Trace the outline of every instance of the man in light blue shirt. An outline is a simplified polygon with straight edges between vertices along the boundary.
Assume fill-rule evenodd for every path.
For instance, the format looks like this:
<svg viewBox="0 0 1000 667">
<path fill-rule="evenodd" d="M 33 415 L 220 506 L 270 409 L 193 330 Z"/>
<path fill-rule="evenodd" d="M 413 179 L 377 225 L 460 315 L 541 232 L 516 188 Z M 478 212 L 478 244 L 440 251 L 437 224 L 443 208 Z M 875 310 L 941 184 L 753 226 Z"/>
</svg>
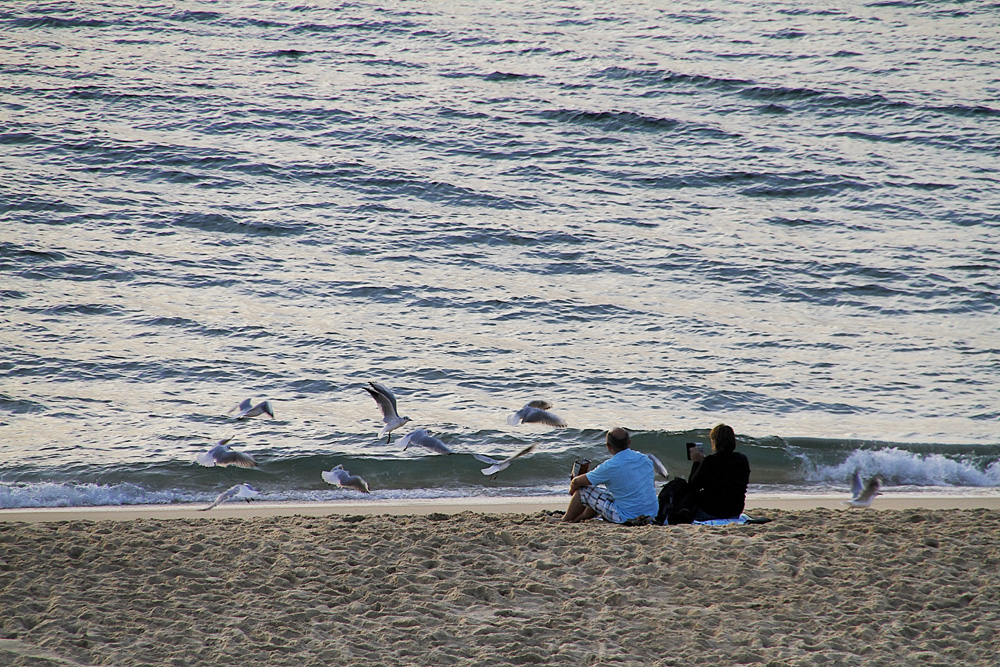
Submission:
<svg viewBox="0 0 1000 667">
<path fill-rule="evenodd" d="M 592 470 L 573 478 L 570 484 L 571 502 L 562 520 L 568 522 L 580 522 L 599 516 L 610 522 L 622 523 L 643 515 L 653 518 L 658 512 L 658 503 L 654 481 L 654 467 L 649 457 L 630 448 L 631 440 L 625 428 L 617 427 L 608 432 L 606 442 L 608 450 L 612 457 Z M 607 488 L 598 488 L 601 483 Z"/>
</svg>

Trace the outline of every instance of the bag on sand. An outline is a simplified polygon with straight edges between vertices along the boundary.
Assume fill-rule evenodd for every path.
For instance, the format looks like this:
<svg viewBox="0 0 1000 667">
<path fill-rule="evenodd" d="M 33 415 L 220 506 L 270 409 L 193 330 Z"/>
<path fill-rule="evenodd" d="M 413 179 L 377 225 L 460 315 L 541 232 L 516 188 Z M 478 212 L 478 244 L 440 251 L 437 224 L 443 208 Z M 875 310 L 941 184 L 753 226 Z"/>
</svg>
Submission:
<svg viewBox="0 0 1000 667">
<path fill-rule="evenodd" d="M 690 500 L 687 496 L 689 486 L 687 480 L 679 477 L 666 483 L 662 488 L 658 496 L 659 508 L 655 522 L 660 525 L 667 524 L 671 525 L 684 523 L 688 524 L 692 523 L 694 516 L 694 510 L 689 506 Z"/>
</svg>

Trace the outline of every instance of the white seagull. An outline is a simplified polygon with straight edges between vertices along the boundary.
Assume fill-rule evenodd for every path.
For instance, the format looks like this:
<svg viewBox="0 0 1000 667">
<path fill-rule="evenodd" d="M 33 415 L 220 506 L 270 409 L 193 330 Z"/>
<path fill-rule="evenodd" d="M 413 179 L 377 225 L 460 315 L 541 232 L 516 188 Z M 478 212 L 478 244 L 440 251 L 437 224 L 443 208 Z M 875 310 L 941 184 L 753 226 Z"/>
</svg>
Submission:
<svg viewBox="0 0 1000 667">
<path fill-rule="evenodd" d="M 248 454 L 232 450 L 227 443 L 233 438 L 227 438 L 219 441 L 211 448 L 197 457 L 197 462 L 206 467 L 225 467 L 231 465 L 244 468 L 253 468 L 259 466 L 254 458 Z"/>
<path fill-rule="evenodd" d="M 654 468 L 655 473 L 658 474 L 665 479 L 668 479 L 668 471 L 666 467 L 657 457 L 652 454 L 647 453 L 646 456 L 652 461 Z"/>
<path fill-rule="evenodd" d="M 864 508 L 869 507 L 876 496 L 882 494 L 879 492 L 880 486 L 880 481 L 878 475 L 874 476 L 863 486 L 859 472 L 855 470 L 852 480 L 852 500 L 843 502 L 852 507 L 857 507 Z"/>
<path fill-rule="evenodd" d="M 506 469 L 516 459 L 531 453 L 536 448 L 536 444 L 532 444 L 510 457 L 501 461 L 485 455 L 479 454 L 473 454 L 474 458 L 490 466 L 481 470 L 482 474 L 491 476 L 491 479 L 495 479 L 498 473 Z"/>
<path fill-rule="evenodd" d="M 378 438 L 386 437 L 387 445 L 390 441 L 392 431 L 412 420 L 408 417 L 402 417 L 398 416 L 396 399 L 393 393 L 383 384 L 376 382 L 368 382 L 372 387 L 363 387 L 375 400 L 383 416 L 383 421 L 386 425 L 379 431 Z"/>
<path fill-rule="evenodd" d="M 235 408 L 229 412 L 239 411 L 235 418 L 240 419 L 248 418 L 258 416 L 265 413 L 274 419 L 274 413 L 272 405 L 270 401 L 266 400 L 256 405 L 252 405 L 252 400 L 248 398 L 243 401 Z"/>
<path fill-rule="evenodd" d="M 322 478 L 328 483 L 333 485 L 356 490 L 362 493 L 370 493 L 368 484 L 364 479 L 359 476 L 353 475 L 344 469 L 342 465 L 337 465 L 331 471 L 322 471 Z"/>
<path fill-rule="evenodd" d="M 213 503 L 198 511 L 207 511 L 228 500 L 246 500 L 248 503 L 261 494 L 256 490 L 247 484 L 243 483 L 234 486 L 225 491 L 220 494 Z"/>
<path fill-rule="evenodd" d="M 543 400 L 533 400 L 528 403 L 519 410 L 507 417 L 508 424 L 515 426 L 525 423 L 540 423 L 559 428 L 565 428 L 567 424 L 564 419 L 548 411 L 552 408 L 551 404 Z"/>
<path fill-rule="evenodd" d="M 403 445 L 404 452 L 411 444 L 425 447 L 435 452 L 443 454 L 453 454 L 452 450 L 445 445 L 440 439 L 432 436 L 424 429 L 416 429 L 403 437 L 399 443 Z"/>
</svg>

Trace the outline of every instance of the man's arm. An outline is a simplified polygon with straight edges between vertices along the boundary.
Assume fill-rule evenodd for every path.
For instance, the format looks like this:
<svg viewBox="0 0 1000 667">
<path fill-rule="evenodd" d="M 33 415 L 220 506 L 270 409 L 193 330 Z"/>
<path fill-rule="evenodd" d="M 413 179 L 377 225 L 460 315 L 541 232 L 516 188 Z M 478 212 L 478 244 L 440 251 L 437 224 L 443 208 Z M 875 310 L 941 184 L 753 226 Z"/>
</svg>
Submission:
<svg viewBox="0 0 1000 667">
<path fill-rule="evenodd" d="M 586 474 L 575 476 L 571 481 L 569 491 L 570 495 L 571 495 L 583 487 L 589 486 L 592 484 Z"/>
</svg>

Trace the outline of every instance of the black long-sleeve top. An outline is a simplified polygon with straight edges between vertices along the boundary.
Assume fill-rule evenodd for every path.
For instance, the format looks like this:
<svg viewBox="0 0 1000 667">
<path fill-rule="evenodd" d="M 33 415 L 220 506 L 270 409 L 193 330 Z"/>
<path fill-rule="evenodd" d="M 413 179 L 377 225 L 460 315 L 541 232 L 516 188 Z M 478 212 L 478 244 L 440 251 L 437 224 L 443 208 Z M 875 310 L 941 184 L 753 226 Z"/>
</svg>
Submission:
<svg viewBox="0 0 1000 667">
<path fill-rule="evenodd" d="M 748 459 L 741 453 L 735 452 L 716 452 L 705 457 L 703 461 L 694 463 L 688 481 L 696 500 L 698 508 L 715 518 L 729 518 L 738 516 L 744 510 L 746 492 L 749 480 L 750 470 Z"/>
</svg>

